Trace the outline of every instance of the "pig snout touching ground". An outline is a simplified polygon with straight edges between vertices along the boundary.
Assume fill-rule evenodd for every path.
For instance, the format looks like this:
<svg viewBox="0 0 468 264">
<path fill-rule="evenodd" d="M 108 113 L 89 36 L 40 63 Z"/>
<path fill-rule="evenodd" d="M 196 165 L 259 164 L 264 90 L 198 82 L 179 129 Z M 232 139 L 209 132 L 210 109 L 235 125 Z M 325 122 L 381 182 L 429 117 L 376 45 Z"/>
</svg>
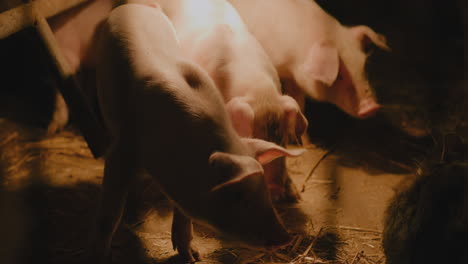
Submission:
<svg viewBox="0 0 468 264">
<path fill-rule="evenodd" d="M 209 158 L 210 173 L 218 176 L 214 181 L 203 187 L 202 191 L 192 190 L 190 186 L 207 184 L 207 182 L 186 182 L 186 190 L 182 190 L 177 179 L 166 179 L 172 181 L 166 184 L 174 186 L 166 189 L 174 193 L 167 194 L 180 206 L 175 209 L 172 227 L 172 240 L 174 248 L 178 250 L 184 260 L 192 261 L 198 258 L 197 250 L 189 245 L 192 238 L 192 225 L 189 216 L 199 220 L 201 224 L 206 224 L 251 248 L 261 248 L 269 250 L 273 250 L 286 245 L 291 241 L 291 237 L 284 228 L 272 205 L 270 195 L 266 185 L 262 166 L 283 155 L 296 156 L 301 154 L 303 150 L 289 151 L 272 143 L 261 140 L 243 138 L 239 145 L 246 148 L 246 154 L 242 155 L 222 152 L 215 152 Z M 188 193 L 197 193 L 192 196 Z"/>
<path fill-rule="evenodd" d="M 110 257 L 110 243 L 121 218 L 129 188 L 138 172 L 144 171 L 152 175 L 165 194 L 175 205 L 172 233 L 173 246 L 185 261 L 194 262 L 199 254 L 191 247 L 192 232 L 192 219 L 213 227 L 254 247 L 274 248 L 289 243 L 290 237 L 279 219 L 273 206 L 265 183 L 262 165 L 284 155 L 296 156 L 301 154 L 302 150 L 288 150 L 269 142 L 257 139 L 242 139 L 237 134 L 229 121 L 222 97 L 212 80 L 202 69 L 182 55 L 173 27 L 165 15 L 158 9 L 138 4 L 124 4 L 113 10 L 100 29 L 97 50 L 100 55 L 97 62 L 98 95 L 105 123 L 110 133 L 112 143 L 106 155 L 102 194 L 95 230 L 86 255 L 95 263 L 101 263 Z"/>
<path fill-rule="evenodd" d="M 389 50 L 384 37 L 366 26 L 344 26 L 324 11 L 316 2 L 308 0 L 228 0 L 237 10 L 253 34 L 261 44 L 273 62 L 282 80 L 287 80 L 285 90 L 294 97 L 303 108 L 304 101 L 304 93 L 313 99 L 334 104 L 353 117 L 366 118 L 373 115 L 380 107 L 365 74 L 365 64 L 371 51 L 374 46 L 384 50 Z"/>
<path fill-rule="evenodd" d="M 307 122 L 295 100 L 289 96 L 281 94 L 281 85 L 276 70 L 258 41 L 251 35 L 234 8 L 226 0 L 173 0 L 171 1 L 160 1 L 163 9 L 173 23 L 180 41 L 182 49 L 186 55 L 201 66 L 214 80 L 224 99 L 231 122 L 240 136 L 257 138 L 271 141 L 284 146 L 289 142 L 300 143 L 300 139 L 307 127 Z M 269 185 L 280 187 L 271 190 L 274 200 L 281 200 L 285 197 L 292 197 L 286 200 L 298 201 L 299 196 L 285 169 L 285 159 L 276 161 L 278 170 L 269 168 L 266 175 Z M 289 183 L 287 187 L 284 183 Z"/>
</svg>

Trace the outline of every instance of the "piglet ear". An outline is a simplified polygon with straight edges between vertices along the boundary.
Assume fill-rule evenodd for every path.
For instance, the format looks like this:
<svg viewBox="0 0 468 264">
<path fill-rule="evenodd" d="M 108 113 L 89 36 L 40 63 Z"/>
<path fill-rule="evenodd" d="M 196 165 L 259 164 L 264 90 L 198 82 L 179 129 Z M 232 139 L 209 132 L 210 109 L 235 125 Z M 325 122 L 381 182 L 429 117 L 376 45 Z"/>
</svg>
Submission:
<svg viewBox="0 0 468 264">
<path fill-rule="evenodd" d="M 289 138 L 293 140 L 301 145 L 302 145 L 301 137 L 305 132 L 308 126 L 308 121 L 302 113 L 300 108 L 297 102 L 290 96 L 285 95 L 281 97 L 284 109 L 285 109 L 285 116 L 287 127 L 287 131 Z"/>
<path fill-rule="evenodd" d="M 252 158 L 248 156 L 244 156 L 221 152 L 215 152 L 210 156 L 209 161 L 210 166 L 214 169 L 217 175 L 218 179 L 211 191 L 215 191 L 231 185 L 236 184 L 250 177 L 257 175 L 263 175 L 263 169 L 259 162 Z"/>
<path fill-rule="evenodd" d="M 254 112 L 251 106 L 246 102 L 245 98 L 241 97 L 235 97 L 229 101 L 226 105 L 226 109 L 229 115 L 234 128 L 238 134 L 242 137 L 252 137 L 253 133 Z"/>
<path fill-rule="evenodd" d="M 351 29 L 355 34 L 355 35 L 361 43 L 363 50 L 366 50 L 367 48 L 370 44 L 374 44 L 378 47 L 382 49 L 382 50 L 389 51 L 391 50 L 387 43 L 385 36 L 377 33 L 369 27 L 362 25 L 359 26 L 351 27 Z"/>
<path fill-rule="evenodd" d="M 331 86 L 337 78 L 339 70 L 339 57 L 337 49 L 333 46 L 328 44 L 321 43 L 317 43 L 312 46 L 309 51 L 308 56 L 304 65 L 303 64 L 299 70 L 303 76 L 301 78 L 307 79 L 311 79 L 319 81 L 327 86 Z"/>
<path fill-rule="evenodd" d="M 272 161 L 277 158 L 284 156 L 291 156 L 296 157 L 302 154 L 307 150 L 303 149 L 299 149 L 289 150 L 270 142 L 259 139 L 247 138 L 240 139 L 247 145 L 247 147 L 251 149 L 255 155 L 256 160 L 261 164 L 264 165 Z"/>
</svg>

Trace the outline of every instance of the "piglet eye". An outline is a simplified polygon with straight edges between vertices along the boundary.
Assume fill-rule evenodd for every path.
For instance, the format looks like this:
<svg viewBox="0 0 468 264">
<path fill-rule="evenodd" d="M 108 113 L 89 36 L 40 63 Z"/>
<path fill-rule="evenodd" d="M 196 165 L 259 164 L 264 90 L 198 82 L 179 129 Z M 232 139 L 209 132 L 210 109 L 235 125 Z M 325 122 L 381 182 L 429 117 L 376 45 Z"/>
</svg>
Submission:
<svg viewBox="0 0 468 264">
<path fill-rule="evenodd" d="M 197 72 L 186 72 L 188 73 L 184 74 L 184 77 L 187 83 L 191 88 L 196 89 L 200 87 L 201 85 L 201 81 L 200 77 L 195 73 Z"/>
</svg>

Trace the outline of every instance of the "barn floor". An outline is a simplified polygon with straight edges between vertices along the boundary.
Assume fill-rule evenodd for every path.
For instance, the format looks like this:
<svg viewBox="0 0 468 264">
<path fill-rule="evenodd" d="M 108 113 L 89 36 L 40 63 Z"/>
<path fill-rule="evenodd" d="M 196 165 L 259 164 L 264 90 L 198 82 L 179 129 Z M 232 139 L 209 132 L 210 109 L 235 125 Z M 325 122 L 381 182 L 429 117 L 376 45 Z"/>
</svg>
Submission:
<svg viewBox="0 0 468 264">
<path fill-rule="evenodd" d="M 273 254 L 246 249 L 201 226 L 196 225 L 194 243 L 203 257 L 203 263 L 385 263 L 381 245 L 381 234 L 383 217 L 387 201 L 394 193 L 393 189 L 406 174 L 401 170 L 397 173 L 387 173 L 364 166 L 349 166 L 334 148 L 322 149 L 310 144 L 307 151 L 302 157 L 287 160 L 289 172 L 300 190 L 312 168 L 316 166 L 313 175 L 306 181 L 301 203 L 293 205 L 278 205 L 278 209 L 289 231 L 296 236 L 292 245 Z M 1 135 L 0 139 L 2 183 L 5 189 L 3 206 L 1 212 L 3 224 L 0 230 L 18 243 L 2 242 L 10 251 L 19 250 L 19 257 L 26 263 L 79 263 L 96 208 L 103 171 L 103 160 L 94 160 L 81 136 L 70 129 L 51 137 L 42 137 L 43 130 L 14 123 L 0 118 Z M 139 210 L 141 217 L 136 223 L 121 225 L 113 241 L 113 263 L 178 263 L 176 253 L 172 249 L 170 237 L 171 207 L 168 201 L 164 200 L 147 178 L 139 186 L 142 199 Z"/>
</svg>

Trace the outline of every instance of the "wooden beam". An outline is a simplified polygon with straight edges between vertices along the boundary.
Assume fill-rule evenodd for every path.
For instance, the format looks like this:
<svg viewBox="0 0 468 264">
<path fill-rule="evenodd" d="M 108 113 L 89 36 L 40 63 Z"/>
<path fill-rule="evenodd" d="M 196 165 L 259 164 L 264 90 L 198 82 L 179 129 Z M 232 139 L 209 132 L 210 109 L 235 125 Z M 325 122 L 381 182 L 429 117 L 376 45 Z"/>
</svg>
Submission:
<svg viewBox="0 0 468 264">
<path fill-rule="evenodd" d="M 68 62 L 62 53 L 51 29 L 46 19 L 39 14 L 35 14 L 37 20 L 36 27 L 45 45 L 59 76 L 60 83 L 58 87 L 66 102 L 77 124 L 91 151 L 95 158 L 103 156 L 108 146 L 108 138 L 104 127 L 94 112 L 88 99 L 83 93 Z"/>
<path fill-rule="evenodd" d="M 27 27 L 32 25 L 36 22 L 36 18 L 35 14 L 40 14 L 42 17 L 47 18 L 51 17 L 69 9 L 91 0 L 35 0 L 4 12 L 0 14 L 0 39 L 5 38 Z"/>
<path fill-rule="evenodd" d="M 55 36 L 46 19 L 88 1 L 98 1 L 96 0 L 35 0 L 4 12 L 0 14 L 0 39 L 5 38 L 29 26 L 35 26 L 44 44 L 54 66 L 55 72 L 59 79 L 59 83 L 58 87 L 66 102 L 68 107 L 89 147 L 95 158 L 103 156 L 106 150 L 108 143 L 108 137 L 101 121 L 94 112 L 88 99 L 84 94 L 67 60 L 63 55 Z"/>
</svg>

